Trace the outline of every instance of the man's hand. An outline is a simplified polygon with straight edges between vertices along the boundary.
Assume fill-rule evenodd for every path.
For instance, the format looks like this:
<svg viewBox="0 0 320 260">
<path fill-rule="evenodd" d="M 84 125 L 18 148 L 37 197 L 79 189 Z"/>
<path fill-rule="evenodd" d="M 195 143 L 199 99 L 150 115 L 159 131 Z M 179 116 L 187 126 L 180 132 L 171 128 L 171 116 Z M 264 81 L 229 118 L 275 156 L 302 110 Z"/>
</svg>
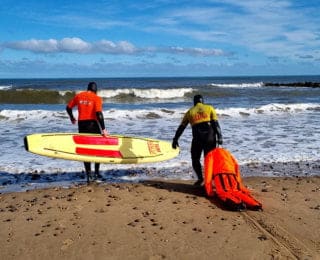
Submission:
<svg viewBox="0 0 320 260">
<path fill-rule="evenodd" d="M 74 118 L 69 119 L 71 120 L 72 124 L 76 124 L 77 120 Z"/>
<path fill-rule="evenodd" d="M 173 149 L 177 149 L 175 148 L 179 147 L 178 140 L 177 139 L 173 139 L 172 146 Z"/>
<path fill-rule="evenodd" d="M 102 134 L 105 138 L 106 137 L 109 135 L 106 129 L 105 129 L 103 131 L 102 129 Z"/>
</svg>

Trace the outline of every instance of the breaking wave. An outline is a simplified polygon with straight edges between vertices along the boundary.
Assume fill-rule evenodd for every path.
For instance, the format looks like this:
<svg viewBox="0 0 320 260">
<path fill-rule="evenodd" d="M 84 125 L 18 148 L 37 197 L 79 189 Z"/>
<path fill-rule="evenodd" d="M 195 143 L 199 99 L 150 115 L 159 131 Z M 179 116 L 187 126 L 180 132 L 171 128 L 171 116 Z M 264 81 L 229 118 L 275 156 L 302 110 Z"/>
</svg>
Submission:
<svg viewBox="0 0 320 260">
<path fill-rule="evenodd" d="M 316 104 L 309 103 L 311 104 L 270 104 L 254 108 L 236 108 L 216 109 L 217 113 L 219 117 L 242 117 L 251 116 L 268 115 L 291 114 L 306 112 L 320 111 L 320 103 Z M 164 109 L 137 109 L 133 110 L 121 109 L 112 109 L 104 111 L 105 118 L 109 120 L 115 119 L 126 119 L 130 120 L 135 119 L 149 119 L 172 118 L 181 118 L 186 111 L 185 109 Z M 0 111 L 0 120 L 15 120 L 13 121 L 48 119 L 52 118 L 61 119 L 68 119 L 67 115 L 65 111 L 31 110 L 13 110 L 5 109 Z M 76 110 L 74 115 L 77 115 Z"/>
<path fill-rule="evenodd" d="M 9 86 L 7 89 L 3 86 L 0 90 L 0 104 L 66 104 L 74 95 L 81 91 L 65 91 L 34 89 L 11 89 Z M 154 88 L 150 89 L 142 89 L 134 88 L 132 89 L 127 88 L 123 89 L 109 89 L 107 90 L 103 89 L 98 92 L 98 95 L 105 99 L 109 99 L 111 98 L 120 100 L 124 102 L 132 102 L 136 100 L 138 101 L 142 99 L 155 100 L 168 100 L 178 98 L 183 98 L 189 94 L 192 94 L 195 90 L 192 88 L 183 88 L 161 89 Z"/>
</svg>

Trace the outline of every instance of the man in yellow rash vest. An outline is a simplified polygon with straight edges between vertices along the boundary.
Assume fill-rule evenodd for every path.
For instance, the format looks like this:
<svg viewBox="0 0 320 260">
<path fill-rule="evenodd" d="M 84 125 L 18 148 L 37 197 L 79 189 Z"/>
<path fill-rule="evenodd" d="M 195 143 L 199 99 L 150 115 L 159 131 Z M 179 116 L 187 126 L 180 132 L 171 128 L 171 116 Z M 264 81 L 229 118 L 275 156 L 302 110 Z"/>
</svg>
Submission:
<svg viewBox="0 0 320 260">
<path fill-rule="evenodd" d="M 198 178 L 194 185 L 201 185 L 203 181 L 202 167 L 200 161 L 201 155 L 204 151 L 204 156 L 213 149 L 218 145 L 216 144 L 222 145 L 222 137 L 221 130 L 216 112 L 213 106 L 203 103 L 203 99 L 202 95 L 194 95 L 194 106 L 187 111 L 184 116 L 181 123 L 176 131 L 175 135 L 173 139 L 172 146 L 175 149 L 178 145 L 178 140 L 189 123 L 192 128 L 192 137 L 191 152 L 192 166 Z"/>
</svg>

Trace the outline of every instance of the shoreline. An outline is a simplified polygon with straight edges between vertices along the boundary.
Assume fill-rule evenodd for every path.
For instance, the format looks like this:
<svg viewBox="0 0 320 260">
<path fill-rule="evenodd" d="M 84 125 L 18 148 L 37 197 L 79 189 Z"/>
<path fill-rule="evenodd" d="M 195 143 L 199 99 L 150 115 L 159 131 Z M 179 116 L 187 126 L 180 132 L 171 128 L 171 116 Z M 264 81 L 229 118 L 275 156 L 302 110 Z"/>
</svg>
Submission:
<svg viewBox="0 0 320 260">
<path fill-rule="evenodd" d="M 68 188 L 58 187 L 0 194 L 0 259 L 43 259 L 47 257 L 51 259 L 220 259 L 320 259 L 320 234 L 315 231 L 320 229 L 320 176 L 311 177 L 244 177 L 243 182 L 251 191 L 253 196 L 263 203 L 264 212 L 249 211 L 241 212 L 226 211 L 217 201 L 206 198 L 203 188 L 192 185 L 194 181 L 168 180 L 159 179 L 135 183 L 92 184 Z"/>
<path fill-rule="evenodd" d="M 53 187 L 74 187 L 78 185 L 86 184 L 86 177 L 84 172 L 80 170 L 79 172 L 66 172 L 68 171 L 54 173 L 38 172 L 39 171 L 15 174 L 4 172 L 0 172 L 0 195 L 5 193 L 16 192 L 23 192 L 35 189 L 41 189 Z M 266 163 L 258 162 L 253 162 L 241 165 L 240 166 L 241 175 L 243 178 L 248 177 L 309 177 L 320 176 L 320 160 L 315 161 L 281 162 Z M 164 179 L 169 181 L 172 179 L 179 179 L 174 177 L 169 179 L 170 174 L 166 174 L 168 170 L 159 169 L 150 167 L 136 166 L 137 167 L 126 169 L 118 169 L 101 171 L 102 178 L 99 182 L 106 184 L 109 183 L 138 183 L 142 181 L 157 179 Z M 172 169 L 175 176 L 179 176 L 179 173 L 189 173 L 190 179 L 180 179 L 183 180 L 187 180 L 194 181 L 195 175 L 191 166 L 178 169 Z"/>
</svg>

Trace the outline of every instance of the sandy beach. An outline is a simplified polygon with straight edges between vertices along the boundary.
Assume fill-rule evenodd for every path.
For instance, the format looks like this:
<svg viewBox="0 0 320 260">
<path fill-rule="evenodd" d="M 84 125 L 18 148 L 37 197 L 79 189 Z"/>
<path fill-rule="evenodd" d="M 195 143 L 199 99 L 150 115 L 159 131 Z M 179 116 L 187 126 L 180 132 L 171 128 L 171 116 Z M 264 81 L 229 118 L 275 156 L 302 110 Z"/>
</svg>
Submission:
<svg viewBox="0 0 320 260">
<path fill-rule="evenodd" d="M 69 188 L 54 188 L 15 193 L 0 194 L 0 259 L 320 259 L 320 198 L 320 177 L 269 178 L 259 177 L 244 178 L 245 185 L 251 189 L 253 195 L 263 203 L 264 211 L 260 212 L 251 211 L 233 212 L 225 210 L 217 201 L 206 198 L 202 187 L 194 187 L 192 181 L 156 180 L 140 183 L 107 184 L 107 183 L 85 185 Z"/>
</svg>

